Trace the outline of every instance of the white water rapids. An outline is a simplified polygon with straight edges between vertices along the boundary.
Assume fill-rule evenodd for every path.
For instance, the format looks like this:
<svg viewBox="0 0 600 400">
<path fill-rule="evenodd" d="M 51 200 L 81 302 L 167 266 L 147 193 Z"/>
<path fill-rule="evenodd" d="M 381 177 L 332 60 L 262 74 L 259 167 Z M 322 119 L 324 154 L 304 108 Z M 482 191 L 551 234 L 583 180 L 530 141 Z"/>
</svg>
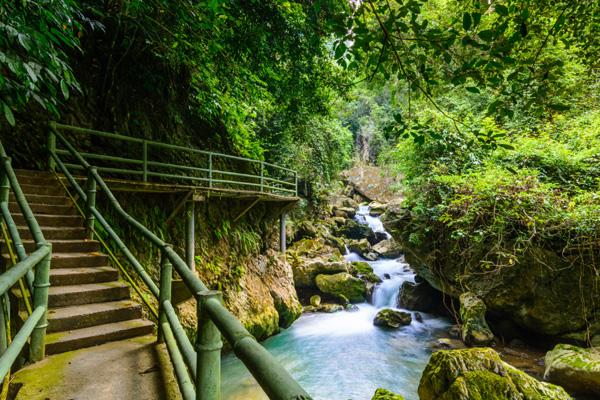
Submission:
<svg viewBox="0 0 600 400">
<path fill-rule="evenodd" d="M 374 271 L 384 281 L 373 290 L 372 303 L 359 303 L 357 312 L 343 311 L 330 314 L 322 313 L 303 314 L 290 328 L 262 343 L 316 400 L 369 400 L 377 388 L 382 387 L 402 395 L 408 400 L 418 400 L 417 389 L 420 376 L 431 354 L 431 345 L 450 324 L 446 319 L 422 313 L 423 322 L 413 321 L 411 325 L 395 330 L 386 330 L 373 326 L 373 319 L 380 308 L 396 308 L 399 290 L 404 281 L 414 282 L 414 273 L 401 258 L 368 261 Z M 223 356 L 222 377 L 222 392 L 224 400 L 259 400 L 268 399 L 240 361 L 232 353 Z M 385 232 L 381 219 L 369 215 L 368 207 L 361 206 L 355 218 L 360 222 L 368 225 L 376 232 Z M 358 254 L 350 253 L 345 256 L 348 261 L 364 261 Z"/>
</svg>

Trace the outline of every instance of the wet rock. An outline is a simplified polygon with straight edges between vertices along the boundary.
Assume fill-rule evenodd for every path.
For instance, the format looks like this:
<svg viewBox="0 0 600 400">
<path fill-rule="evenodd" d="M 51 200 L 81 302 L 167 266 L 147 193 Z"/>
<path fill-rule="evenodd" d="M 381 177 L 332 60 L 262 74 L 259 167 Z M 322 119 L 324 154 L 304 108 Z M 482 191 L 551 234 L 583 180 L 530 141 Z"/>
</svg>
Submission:
<svg viewBox="0 0 600 400">
<path fill-rule="evenodd" d="M 460 315 L 462 323 L 462 338 L 465 343 L 470 346 L 485 346 L 493 342 L 494 337 L 485 319 L 486 307 L 483 301 L 471 292 L 465 292 L 460 297 Z"/>
<path fill-rule="evenodd" d="M 324 293 L 339 297 L 343 296 L 351 302 L 359 302 L 364 301 L 367 293 L 366 282 L 354 277 L 345 271 L 334 275 L 317 275 L 316 280 L 316 284 L 319 290 Z"/>
<path fill-rule="evenodd" d="M 372 229 L 367 225 L 360 224 L 358 221 L 351 219 L 347 219 L 344 225 L 337 229 L 337 235 L 345 237 L 349 239 L 353 239 L 358 240 L 366 238 L 374 234 Z"/>
<path fill-rule="evenodd" d="M 377 326 L 396 329 L 402 326 L 410 325 L 412 318 L 411 314 L 406 312 L 399 311 L 391 309 L 383 309 L 377 313 L 373 323 L 376 327 Z"/>
<path fill-rule="evenodd" d="M 372 235 L 367 236 L 367 239 L 371 245 L 374 245 L 388 239 L 388 235 L 385 232 L 381 231 L 376 231 L 378 232 L 373 231 Z"/>
<path fill-rule="evenodd" d="M 294 281 L 296 288 L 312 288 L 316 287 L 316 276 L 322 274 L 328 275 L 329 274 L 334 274 L 342 272 L 348 272 L 349 263 L 344 261 L 336 262 L 328 262 L 316 259 L 317 260 L 300 265 L 293 269 Z"/>
<path fill-rule="evenodd" d="M 373 272 L 372 268 L 367 262 L 361 261 L 355 261 L 351 263 L 350 272 L 354 275 L 368 282 L 373 283 L 381 283 L 381 278 Z"/>
<path fill-rule="evenodd" d="M 389 273 L 384 273 L 384 279 L 391 279 L 391 277 Z"/>
<path fill-rule="evenodd" d="M 415 312 L 414 315 L 415 320 L 418 322 L 423 323 L 423 319 L 422 315 L 418 312 Z"/>
<path fill-rule="evenodd" d="M 346 218 L 340 217 L 333 217 L 329 219 L 335 227 L 339 227 L 343 226 L 346 222 Z"/>
<path fill-rule="evenodd" d="M 379 258 L 379 254 L 371 251 L 364 254 L 362 255 L 364 259 L 371 261 L 375 261 Z"/>
<path fill-rule="evenodd" d="M 439 338 L 441 339 L 437 339 L 433 346 L 434 349 L 443 350 L 448 350 L 463 349 L 466 347 L 462 341 L 460 340 L 449 338 Z"/>
<path fill-rule="evenodd" d="M 314 307 L 319 307 L 321 304 L 321 297 L 318 295 L 314 295 L 310 297 L 310 305 Z"/>
<path fill-rule="evenodd" d="M 371 399 L 372 400 L 404 400 L 404 397 L 402 396 L 381 388 L 378 388 Z"/>
<path fill-rule="evenodd" d="M 435 311 L 439 309 L 441 304 L 442 298 L 441 293 L 430 286 L 427 282 L 415 283 L 406 281 L 401 285 L 398 300 L 398 307 L 416 311 L 429 312 Z"/>
<path fill-rule="evenodd" d="M 359 307 L 356 305 L 352 304 L 348 304 L 345 308 L 346 311 L 351 312 L 355 312 L 359 311 Z"/>
<path fill-rule="evenodd" d="M 482 399 L 489 400 L 571 400 L 570 396 L 560 387 L 539 381 L 534 378 L 502 361 L 497 353 L 489 348 L 472 348 L 474 349 L 441 350 L 434 353 L 424 371 L 420 381 L 418 392 L 420 400 L 465 400 Z"/>
<path fill-rule="evenodd" d="M 322 304 L 318 309 L 318 311 L 328 313 L 332 313 L 342 311 L 345 309 L 343 305 L 335 304 L 328 303 L 326 304 Z"/>
<path fill-rule="evenodd" d="M 559 344 L 546 354 L 545 360 L 546 368 L 544 375 L 544 379 L 556 384 L 560 385 L 578 394 L 587 394 L 600 396 L 600 348 L 583 348 L 571 345 L 563 344 Z"/>
<path fill-rule="evenodd" d="M 373 251 L 377 253 L 381 256 L 387 258 L 394 258 L 398 257 L 401 253 L 400 247 L 395 240 L 391 239 L 387 239 L 380 242 L 373 246 Z"/>
</svg>

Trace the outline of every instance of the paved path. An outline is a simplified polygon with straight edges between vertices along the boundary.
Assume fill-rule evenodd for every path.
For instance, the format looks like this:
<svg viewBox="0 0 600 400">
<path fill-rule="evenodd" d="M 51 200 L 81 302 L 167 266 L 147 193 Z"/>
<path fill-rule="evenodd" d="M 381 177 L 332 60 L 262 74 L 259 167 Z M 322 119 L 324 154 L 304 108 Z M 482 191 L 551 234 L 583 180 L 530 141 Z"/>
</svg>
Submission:
<svg viewBox="0 0 600 400">
<path fill-rule="evenodd" d="M 155 336 L 145 336 L 137 338 L 119 341 L 51 356 L 40 362 L 27 367 L 17 372 L 10 387 L 15 389 L 21 384 L 16 400 L 128 400 L 132 399 L 147 400 L 165 400 L 178 399 L 177 386 L 171 373 L 164 373 L 165 352 L 164 347 L 157 347 Z"/>
</svg>

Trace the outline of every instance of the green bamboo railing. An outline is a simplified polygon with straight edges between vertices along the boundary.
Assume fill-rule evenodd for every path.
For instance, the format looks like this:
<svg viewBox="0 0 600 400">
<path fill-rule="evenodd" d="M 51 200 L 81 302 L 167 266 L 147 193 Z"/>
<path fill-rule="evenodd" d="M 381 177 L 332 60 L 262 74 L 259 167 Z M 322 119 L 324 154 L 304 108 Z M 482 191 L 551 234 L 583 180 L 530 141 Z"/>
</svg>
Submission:
<svg viewBox="0 0 600 400">
<path fill-rule="evenodd" d="M 96 161 L 112 163 L 112 165 L 96 165 L 99 172 L 108 173 L 114 176 L 125 176 L 132 180 L 140 180 L 144 182 L 159 179 L 168 181 L 185 182 L 192 185 L 217 190 L 222 189 L 243 192 L 274 194 L 286 197 L 297 197 L 298 176 L 296 171 L 274 164 L 259 160 L 206 151 L 194 148 L 176 145 L 67 125 L 51 122 L 48 143 L 49 149 L 61 156 L 71 156 L 69 149 L 57 147 L 56 135 L 66 133 L 110 140 L 112 144 L 117 144 L 122 147 L 129 147 L 130 152 L 134 146 L 138 146 L 139 158 L 130 158 L 113 155 L 78 151 L 79 155 L 88 162 Z M 174 151 L 187 157 L 192 164 L 168 163 L 153 159 L 152 156 L 165 151 Z M 216 168 L 216 164 L 224 165 L 228 162 L 237 162 L 243 164 L 244 170 L 255 172 L 244 173 Z M 63 161 L 66 167 L 76 170 L 84 170 L 80 163 Z M 50 168 L 54 169 L 55 161 L 51 159 Z M 122 166 L 115 168 L 114 163 Z M 59 146 L 63 140 L 58 140 Z"/>
<path fill-rule="evenodd" d="M 29 360 L 33 362 L 42 360 L 45 355 L 45 342 L 47 322 L 49 277 L 52 253 L 51 244 L 46 241 L 22 191 L 8 156 L 0 142 L 0 209 L 16 254 L 13 254 L 14 264 L 0 275 L 0 345 L 0 381 L 5 380 L 17 358 L 29 341 Z M 8 304 L 8 291 L 25 277 L 26 282 L 33 299 L 32 311 L 14 337 L 10 338 L 10 308 Z M 11 190 L 37 246 L 35 251 L 28 255 L 23 245 L 16 225 L 10 211 L 9 202 L 9 197 Z M 5 246 L 11 246 L 5 235 Z"/>
<path fill-rule="evenodd" d="M 271 400 L 310 400 L 311 398 L 304 390 L 270 354 L 223 305 L 220 292 L 209 290 L 184 261 L 169 245 L 128 214 L 121 206 L 99 173 L 99 168 L 90 164 L 58 130 L 51 128 L 49 148 L 51 164 L 62 172 L 70 186 L 78 195 L 86 210 L 88 228 L 98 223 L 123 254 L 141 280 L 159 303 L 158 318 L 158 339 L 166 344 L 182 396 L 186 400 L 220 400 L 220 383 L 221 335 L 229 342 L 234 352 L 245 365 Z M 156 284 L 96 207 L 95 202 L 96 189 L 108 198 L 108 203 L 122 219 L 160 251 L 161 257 L 160 283 Z M 195 346 L 189 340 L 181 324 L 171 301 L 172 277 L 174 269 L 196 299 L 198 324 Z M 87 173 L 86 191 L 81 187 L 69 169 L 75 165 Z M 66 151 L 76 164 L 64 162 L 61 157 Z M 55 146 L 57 142 L 67 150 L 59 151 Z"/>
</svg>

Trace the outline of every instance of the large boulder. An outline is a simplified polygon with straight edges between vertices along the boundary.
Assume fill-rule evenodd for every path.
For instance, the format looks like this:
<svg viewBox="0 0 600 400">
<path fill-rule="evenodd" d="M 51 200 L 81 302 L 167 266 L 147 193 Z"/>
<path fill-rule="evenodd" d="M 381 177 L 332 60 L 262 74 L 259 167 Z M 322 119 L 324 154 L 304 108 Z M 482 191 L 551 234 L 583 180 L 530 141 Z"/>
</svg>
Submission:
<svg viewBox="0 0 600 400">
<path fill-rule="evenodd" d="M 349 218 L 353 218 L 356 214 L 356 210 L 355 208 L 347 207 L 333 207 L 333 216 L 338 217 Z"/>
<path fill-rule="evenodd" d="M 572 391 L 577 394 L 589 394 L 600 396 L 600 348 L 583 348 L 571 345 L 563 344 L 559 344 L 552 350 L 547 353 L 545 359 L 546 371 L 545 369 L 544 379 L 562 386 Z"/>
<path fill-rule="evenodd" d="M 441 293 L 432 287 L 426 281 L 422 280 L 418 283 L 406 281 L 401 285 L 398 300 L 398 307 L 416 311 L 429 312 L 433 312 L 440 309 L 442 298 Z"/>
<path fill-rule="evenodd" d="M 348 272 L 349 263 L 342 261 L 329 262 L 318 259 L 307 262 L 304 264 L 299 265 L 293 269 L 294 281 L 296 288 L 313 288 L 317 286 L 315 280 L 318 275 L 323 274 L 334 274 L 342 272 Z"/>
<path fill-rule="evenodd" d="M 360 302 L 364 301 L 367 293 L 366 283 L 362 280 L 355 277 L 346 272 L 342 272 L 334 275 L 317 275 L 316 280 L 316 287 L 322 292 L 334 296 L 347 299 L 351 302 Z"/>
<path fill-rule="evenodd" d="M 465 292 L 460 297 L 460 314 L 462 325 L 462 339 L 467 345 L 474 346 L 486 346 L 492 343 L 494 337 L 485 319 L 486 309 L 486 305 L 481 299 L 471 292 Z"/>
<path fill-rule="evenodd" d="M 369 203 L 369 214 L 372 216 L 379 216 L 385 213 L 387 206 L 387 205 L 376 201 L 372 201 L 374 202 Z"/>
<path fill-rule="evenodd" d="M 400 247 L 394 239 L 387 239 L 382 241 L 381 241 L 373 246 L 373 251 L 383 257 L 390 258 L 395 258 L 401 256 L 402 252 Z"/>
<path fill-rule="evenodd" d="M 377 313 L 375 318 L 373 324 L 380 327 L 396 329 L 402 326 L 410 325 L 412 321 L 412 317 L 410 313 L 405 312 L 391 309 L 383 309 Z"/>
<path fill-rule="evenodd" d="M 366 255 L 367 254 L 371 251 L 371 246 L 367 239 L 362 239 L 358 240 L 352 240 L 347 244 L 348 249 L 352 252 L 354 252 L 362 256 Z"/>
<path fill-rule="evenodd" d="M 371 245 L 374 245 L 380 242 L 388 239 L 388 236 L 386 232 L 382 231 L 372 231 L 372 235 L 371 233 L 367 238 L 367 239 Z"/>
<path fill-rule="evenodd" d="M 371 400 L 404 400 L 404 397 L 400 395 L 396 394 L 385 389 L 380 388 L 378 389 L 377 389 L 373 396 Z"/>
<path fill-rule="evenodd" d="M 418 392 L 420 400 L 571 400 L 570 396 L 560 387 L 539 381 L 534 378 L 502 361 L 497 353 L 489 348 L 473 348 L 458 350 L 442 350 L 434 353 L 424 371 L 420 380 Z"/>
</svg>

